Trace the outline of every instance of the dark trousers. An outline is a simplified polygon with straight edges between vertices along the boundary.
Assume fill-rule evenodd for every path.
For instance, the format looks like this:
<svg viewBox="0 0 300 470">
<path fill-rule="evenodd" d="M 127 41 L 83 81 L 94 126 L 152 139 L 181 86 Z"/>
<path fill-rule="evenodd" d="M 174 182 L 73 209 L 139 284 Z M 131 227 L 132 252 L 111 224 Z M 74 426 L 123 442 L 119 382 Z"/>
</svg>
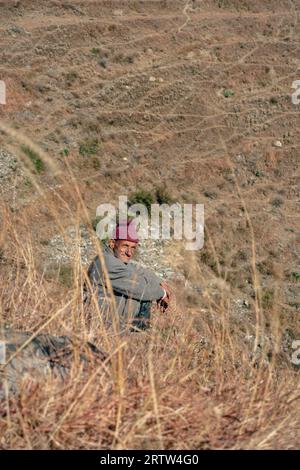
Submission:
<svg viewBox="0 0 300 470">
<path fill-rule="evenodd" d="M 151 306 L 151 302 L 149 301 L 142 301 L 140 307 L 140 308 L 133 321 L 131 331 L 145 330 L 149 328 L 150 326 Z"/>
</svg>

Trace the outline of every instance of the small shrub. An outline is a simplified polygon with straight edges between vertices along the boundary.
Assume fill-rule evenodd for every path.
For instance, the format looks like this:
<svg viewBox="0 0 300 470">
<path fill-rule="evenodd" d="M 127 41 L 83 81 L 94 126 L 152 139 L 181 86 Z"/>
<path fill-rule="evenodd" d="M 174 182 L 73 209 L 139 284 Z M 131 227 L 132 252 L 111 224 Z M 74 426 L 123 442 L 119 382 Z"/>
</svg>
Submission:
<svg viewBox="0 0 300 470">
<path fill-rule="evenodd" d="M 69 149 L 67 148 L 65 148 L 61 150 L 60 154 L 63 156 L 68 156 L 69 154 Z"/>
<path fill-rule="evenodd" d="M 172 203 L 172 199 L 170 195 L 164 187 L 158 187 L 155 192 L 155 194 L 156 200 L 158 204 L 170 204 Z"/>
<path fill-rule="evenodd" d="M 36 173 L 40 173 L 45 170 L 45 166 L 44 163 L 34 151 L 30 148 L 24 145 L 20 147 L 22 150 L 32 162 L 35 168 Z"/>
<path fill-rule="evenodd" d="M 72 286 L 73 280 L 73 270 L 71 267 L 67 266 L 60 266 L 58 278 L 60 283 L 69 288 Z"/>
<path fill-rule="evenodd" d="M 73 71 L 69 72 L 66 76 L 66 80 L 69 85 L 75 82 L 78 77 L 78 76 L 77 72 Z"/>
<path fill-rule="evenodd" d="M 126 62 L 130 64 L 133 64 L 135 60 L 135 56 L 134 54 L 130 54 L 126 56 Z"/>
<path fill-rule="evenodd" d="M 203 263 L 211 268 L 217 275 L 219 274 L 218 271 L 217 261 L 213 253 L 212 253 L 207 249 L 204 248 L 201 253 L 200 256 L 200 263 Z"/>
<path fill-rule="evenodd" d="M 271 202 L 271 204 L 274 206 L 272 207 L 277 207 L 275 208 L 282 206 L 284 202 L 282 198 L 278 197 L 274 198 Z"/>
<path fill-rule="evenodd" d="M 91 220 L 91 224 L 94 231 L 96 231 L 98 223 L 102 220 L 102 217 L 98 216 L 97 216 Z"/>
<path fill-rule="evenodd" d="M 130 206 L 134 204 L 139 203 L 145 205 L 149 213 L 151 209 L 151 205 L 154 204 L 155 200 L 151 192 L 144 190 L 139 190 L 132 194 L 129 199 L 128 202 Z"/>
<path fill-rule="evenodd" d="M 79 151 L 80 155 L 84 156 L 88 156 L 97 154 L 99 145 L 99 143 L 97 139 L 92 139 L 94 140 L 88 140 L 80 144 Z"/>
<path fill-rule="evenodd" d="M 24 182 L 24 186 L 28 188 L 31 188 L 32 187 L 32 183 L 30 179 L 28 178 L 26 178 Z"/>
<path fill-rule="evenodd" d="M 260 273 L 264 275 L 272 275 L 273 273 L 273 268 L 271 260 L 269 259 L 270 260 L 261 261 L 257 262 L 256 266 Z"/>
<path fill-rule="evenodd" d="M 117 29 L 117 25 L 115 24 L 111 24 L 108 26 L 108 30 L 111 32 L 115 32 Z"/>
<path fill-rule="evenodd" d="M 223 91 L 223 94 L 225 98 L 226 98 L 230 97 L 234 95 L 234 91 L 229 89 L 227 89 Z"/>
<path fill-rule="evenodd" d="M 98 158 L 97 157 L 93 157 L 91 161 L 92 168 L 96 170 L 99 170 L 101 165 L 100 166 L 100 162 Z"/>
<path fill-rule="evenodd" d="M 271 308 L 273 306 L 274 298 L 274 292 L 271 290 L 265 290 L 262 295 L 262 307 L 265 309 Z"/>
</svg>

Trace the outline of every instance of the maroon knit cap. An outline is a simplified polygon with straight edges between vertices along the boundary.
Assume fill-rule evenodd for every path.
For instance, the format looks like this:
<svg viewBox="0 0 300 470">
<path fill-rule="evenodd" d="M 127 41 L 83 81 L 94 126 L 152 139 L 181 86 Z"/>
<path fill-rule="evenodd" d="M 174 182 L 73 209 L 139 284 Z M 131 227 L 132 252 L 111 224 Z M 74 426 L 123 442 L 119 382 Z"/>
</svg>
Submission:
<svg viewBox="0 0 300 470">
<path fill-rule="evenodd" d="M 139 241 L 135 225 L 133 221 L 128 222 L 124 221 L 120 221 L 116 226 L 115 230 L 112 237 L 115 240 L 125 240 L 133 242 L 138 243 Z"/>
</svg>

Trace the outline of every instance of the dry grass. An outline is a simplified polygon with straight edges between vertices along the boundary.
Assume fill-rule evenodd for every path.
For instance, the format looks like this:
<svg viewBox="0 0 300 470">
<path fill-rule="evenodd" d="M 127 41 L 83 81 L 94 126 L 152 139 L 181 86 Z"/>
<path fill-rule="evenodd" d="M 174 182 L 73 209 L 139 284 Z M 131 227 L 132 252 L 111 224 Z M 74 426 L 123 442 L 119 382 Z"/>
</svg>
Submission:
<svg viewBox="0 0 300 470">
<path fill-rule="evenodd" d="M 0 115 L 10 123 L 0 122 L 0 145 L 18 157 L 29 187 L 25 190 L 16 178 L 9 203 L 0 202 L 0 321 L 19 331 L 46 332 L 94 342 L 109 354 L 104 364 L 90 364 L 87 372 L 82 371 L 75 356 L 70 376 L 63 384 L 51 376 L 41 382 L 25 379 L 19 395 L 0 403 L 0 449 L 297 449 L 300 443 L 299 370 L 291 366 L 291 353 L 282 348 L 284 331 L 289 326 L 296 340 L 300 328 L 296 307 L 284 298 L 287 282 L 295 270 L 298 196 L 296 176 L 299 143 L 297 113 L 290 103 L 291 83 L 297 78 L 298 12 L 296 2 L 218 1 L 123 2 L 121 19 L 110 14 L 119 1 L 105 2 L 100 10 L 96 2 L 74 1 L 85 15 L 62 12 L 60 2 L 21 2 L 20 17 L 7 5 L 3 11 L 3 74 L 10 96 L 6 107 L 0 108 Z M 198 253 L 183 253 L 181 245 L 173 244 L 165 254 L 171 265 L 184 273 L 187 281 L 172 284 L 176 296 L 168 314 L 153 313 L 153 329 L 148 333 L 117 336 L 106 331 L 96 302 L 84 310 L 81 290 L 87 275 L 78 252 L 62 275 L 45 269 L 42 241 L 57 233 L 68 239 L 67 227 L 83 223 L 89 225 L 97 203 L 112 201 L 129 188 L 137 191 L 137 181 L 148 189 L 152 182 L 164 184 L 178 201 L 201 202 L 207 197 L 205 248 Z M 41 159 L 46 173 L 34 174 L 34 162 L 21 150 L 26 148 Z M 101 55 L 109 55 L 108 68 L 100 67 L 92 50 L 101 43 Z M 100 136 L 101 158 L 90 158 L 95 149 L 87 144 Z M 249 301 L 248 312 L 236 313 L 235 298 Z M 50 152 L 43 151 L 26 136 L 33 136 L 36 142 L 46 142 Z M 271 147 L 277 137 L 284 143 L 282 150 Z M 19 33 L 9 33 L 13 24 L 21 26 Z M 201 286 L 201 294 L 190 288 L 191 283 Z M 233 89 L 234 95 L 225 99 L 224 92 Z M 47 93 L 44 86 L 50 81 L 53 88 Z M 270 273 L 263 280 L 258 270 Z M 79 153 L 71 144 L 79 142 Z M 95 251 L 102 255 L 94 238 Z M 92 15 L 100 24 L 89 22 Z M 156 86 L 148 79 L 154 74 Z"/>
<path fill-rule="evenodd" d="M 189 260 L 189 274 L 200 281 L 204 289 L 204 295 L 195 299 L 194 306 L 189 306 L 187 290 L 180 284 L 172 286 L 177 294 L 170 311 L 164 315 L 155 312 L 151 332 L 125 336 L 111 335 L 104 330 L 97 302 L 93 302 L 88 311 L 82 307 L 82 286 L 86 276 L 78 253 L 73 262 L 73 285 L 69 289 L 43 274 L 39 258 L 38 244 L 30 230 L 30 212 L 16 215 L 3 206 L 1 213 L 1 243 L 5 253 L 1 274 L 0 296 L 2 321 L 17 329 L 35 333 L 48 331 L 54 334 L 67 334 L 77 339 L 92 340 L 108 352 L 110 359 L 100 366 L 91 364 L 87 373 L 83 373 L 75 360 L 69 379 L 63 384 L 50 377 L 43 384 L 25 379 L 20 396 L 11 397 L 1 405 L 0 448 L 53 449 L 141 449 L 158 448 L 162 449 L 285 448 L 296 448 L 299 443 L 299 412 L 296 408 L 299 394 L 298 374 L 280 354 L 281 331 L 279 314 L 274 307 L 272 324 L 265 344 L 257 346 L 264 331 L 265 318 L 260 299 L 259 279 L 255 267 L 255 238 L 252 230 L 252 251 L 251 266 L 256 295 L 253 304 L 253 317 L 243 325 L 231 314 L 230 289 L 221 275 L 207 278 L 207 273 L 202 272 L 195 258 Z M 63 233 L 65 213 L 72 214 L 76 223 L 89 218 L 78 186 L 64 184 L 64 192 L 51 199 L 39 185 L 38 177 L 31 175 L 35 179 L 41 202 Z M 218 254 L 209 233 L 207 238 L 218 268 Z M 211 290 L 212 280 L 217 284 L 218 297 L 214 296 Z M 254 340 L 247 345 L 245 334 L 253 333 Z M 273 346 L 272 357 L 268 356 L 271 341 Z M 95 239 L 95 251 L 100 249 Z"/>
</svg>

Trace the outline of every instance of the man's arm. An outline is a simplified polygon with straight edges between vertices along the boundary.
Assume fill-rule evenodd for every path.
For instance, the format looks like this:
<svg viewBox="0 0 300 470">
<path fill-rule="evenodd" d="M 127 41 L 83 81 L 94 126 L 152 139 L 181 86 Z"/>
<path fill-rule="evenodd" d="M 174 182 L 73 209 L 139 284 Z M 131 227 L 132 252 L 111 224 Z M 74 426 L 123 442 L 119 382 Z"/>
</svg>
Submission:
<svg viewBox="0 0 300 470">
<path fill-rule="evenodd" d="M 160 279 L 154 274 L 149 271 L 140 268 L 136 265 L 127 265 L 120 261 L 116 258 L 111 256 L 105 256 L 105 260 L 109 278 L 111 283 L 112 289 L 117 293 L 137 300 L 150 301 L 161 299 L 165 294 L 165 290 L 160 285 Z M 93 262 L 89 269 L 88 274 L 93 284 L 105 285 L 103 272 L 99 258 L 97 257 Z"/>
<path fill-rule="evenodd" d="M 160 281 L 158 277 L 151 273 L 151 275 L 143 270 L 141 270 L 137 267 L 132 265 L 131 266 L 121 263 L 113 268 L 115 269 L 109 272 L 109 276 L 113 290 L 130 298 L 137 299 L 135 300 L 151 301 L 161 299 L 165 294 L 165 290 L 160 285 Z"/>
</svg>

